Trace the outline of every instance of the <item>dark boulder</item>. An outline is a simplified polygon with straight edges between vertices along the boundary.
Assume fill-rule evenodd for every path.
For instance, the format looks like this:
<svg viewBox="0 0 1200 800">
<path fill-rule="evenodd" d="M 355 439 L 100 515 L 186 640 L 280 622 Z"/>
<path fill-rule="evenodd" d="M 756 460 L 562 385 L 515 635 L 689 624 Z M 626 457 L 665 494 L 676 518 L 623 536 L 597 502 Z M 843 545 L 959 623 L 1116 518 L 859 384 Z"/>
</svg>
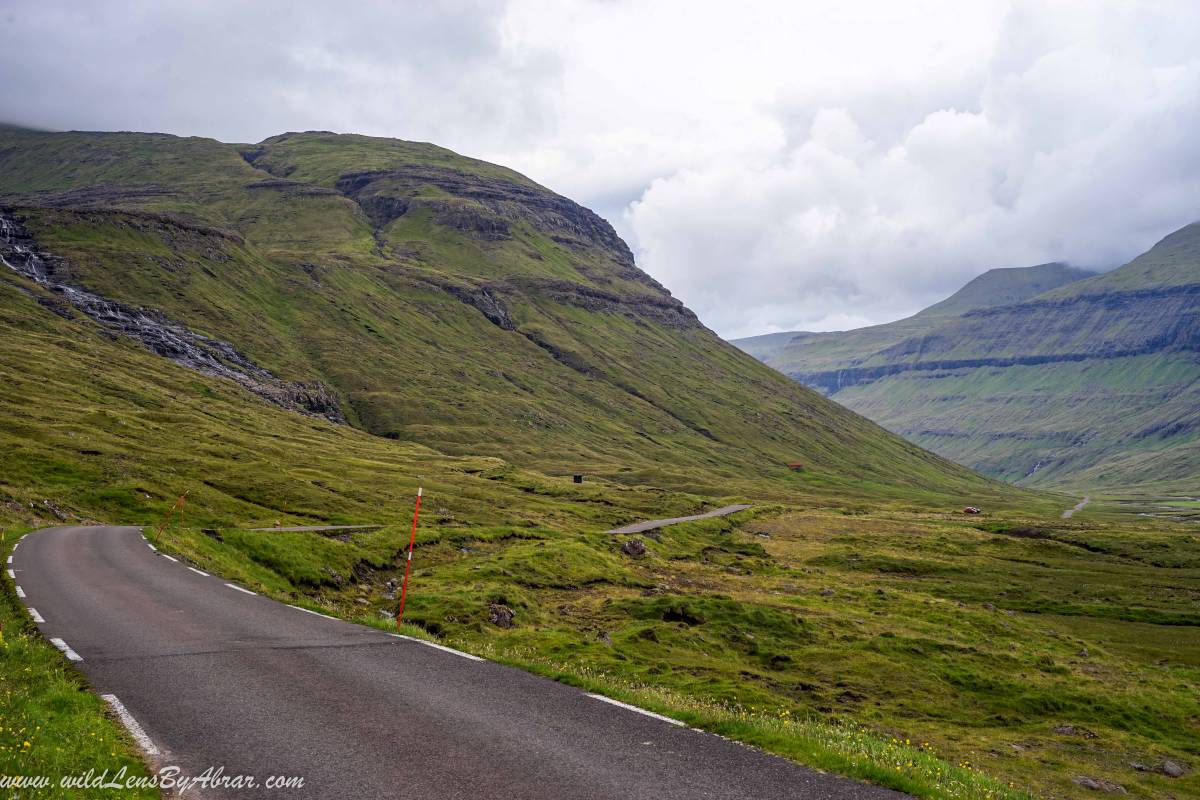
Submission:
<svg viewBox="0 0 1200 800">
<path fill-rule="evenodd" d="M 623 543 L 621 548 L 621 552 L 631 557 L 638 558 L 643 557 L 647 551 L 644 542 L 636 538 L 632 538 Z"/>
</svg>

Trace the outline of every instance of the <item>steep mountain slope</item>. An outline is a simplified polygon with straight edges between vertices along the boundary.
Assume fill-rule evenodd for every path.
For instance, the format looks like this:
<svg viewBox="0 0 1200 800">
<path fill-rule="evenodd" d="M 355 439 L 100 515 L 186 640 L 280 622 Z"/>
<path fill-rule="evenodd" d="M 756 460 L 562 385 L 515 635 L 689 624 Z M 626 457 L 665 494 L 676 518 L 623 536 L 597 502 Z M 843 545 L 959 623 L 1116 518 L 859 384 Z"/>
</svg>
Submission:
<svg viewBox="0 0 1200 800">
<path fill-rule="evenodd" d="M 926 329 L 857 349 L 845 339 L 810 356 L 799 339 L 765 359 L 790 375 L 938 453 L 1001 478 L 1028 484 L 1130 487 L 1184 486 L 1200 472 L 1200 355 L 1200 225 L 1192 225 L 1170 235 L 1145 254 L 1113 272 L 1064 284 L 1019 303 L 975 308 L 941 320 Z"/>
<path fill-rule="evenodd" d="M 980 490 L 981 479 L 919 449 L 785 379 L 718 339 L 669 293 L 637 268 L 628 249 L 602 218 L 511 171 L 430 145 L 323 133 L 287 134 L 246 146 L 152 134 L 48 133 L 0 131 L 0 200 L 9 207 L 10 261 L 72 306 L 117 331 L 137 336 L 158 353 L 219 376 L 231 377 L 269 400 L 347 423 L 377 435 L 425 444 L 450 454 L 486 455 L 552 473 L 587 472 L 634 484 L 650 483 L 706 491 L 769 477 L 785 492 L 796 488 L 899 492 L 920 488 Z M 799 476 L 782 465 L 797 458 L 810 466 Z"/>
</svg>

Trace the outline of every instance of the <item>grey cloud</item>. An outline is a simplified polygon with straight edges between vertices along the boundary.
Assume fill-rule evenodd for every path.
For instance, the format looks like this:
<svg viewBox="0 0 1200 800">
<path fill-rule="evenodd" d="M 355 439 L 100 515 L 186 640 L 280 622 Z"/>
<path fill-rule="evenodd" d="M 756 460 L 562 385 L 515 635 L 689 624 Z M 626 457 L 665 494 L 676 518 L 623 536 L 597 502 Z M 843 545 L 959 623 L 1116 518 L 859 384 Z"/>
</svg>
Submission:
<svg viewBox="0 0 1200 800">
<path fill-rule="evenodd" d="M 328 129 L 437 140 L 446 145 L 475 148 L 522 144 L 548 123 L 552 109 L 558 61 L 549 53 L 510 53 L 504 49 L 500 28 L 506 7 L 496 2 L 330 4 L 314 2 L 224 2 L 122 3 L 111 2 L 11 3 L 0 27 L 0 69 L 6 87 L 0 98 L 0 119 L 55 128 L 138 129 L 211 136 L 228 141 L 256 140 L 287 130 Z"/>
</svg>

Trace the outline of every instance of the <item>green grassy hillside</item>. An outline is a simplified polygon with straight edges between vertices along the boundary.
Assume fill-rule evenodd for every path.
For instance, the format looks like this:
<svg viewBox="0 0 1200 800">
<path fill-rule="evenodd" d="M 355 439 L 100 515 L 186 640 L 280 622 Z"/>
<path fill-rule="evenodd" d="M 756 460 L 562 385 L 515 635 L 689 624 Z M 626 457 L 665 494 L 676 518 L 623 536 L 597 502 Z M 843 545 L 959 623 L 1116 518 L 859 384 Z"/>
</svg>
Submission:
<svg viewBox="0 0 1200 800">
<path fill-rule="evenodd" d="M 281 378 L 328 392 L 351 425 L 377 435 L 426 444 L 447 453 L 493 456 L 551 473 L 585 472 L 636 485 L 647 482 L 707 491 L 765 478 L 794 483 L 783 464 L 802 459 L 813 487 L 982 487 L 978 478 L 899 439 L 778 375 L 716 337 L 662 287 L 638 270 L 627 247 L 600 217 L 510 171 L 429 145 L 322 133 L 282 135 L 250 147 L 156 135 L 4 132 L 0 134 L 0 194 L 54 268 L 53 279 L 130 306 L 151 308 L 205 336 L 229 343 L 250 360 Z"/>
<path fill-rule="evenodd" d="M 966 308 L 967 303 L 947 301 L 901 323 L 837 334 L 810 343 L 798 337 L 762 356 L 766 362 L 933 451 L 1005 480 L 1032 485 L 1067 487 L 1107 487 L 1124 491 L 1163 491 L 1191 486 L 1200 471 L 1198 396 L 1200 370 L 1200 226 L 1192 225 L 1175 233 L 1129 264 L 1106 274 L 1071 281 L 1020 302 Z"/>
</svg>

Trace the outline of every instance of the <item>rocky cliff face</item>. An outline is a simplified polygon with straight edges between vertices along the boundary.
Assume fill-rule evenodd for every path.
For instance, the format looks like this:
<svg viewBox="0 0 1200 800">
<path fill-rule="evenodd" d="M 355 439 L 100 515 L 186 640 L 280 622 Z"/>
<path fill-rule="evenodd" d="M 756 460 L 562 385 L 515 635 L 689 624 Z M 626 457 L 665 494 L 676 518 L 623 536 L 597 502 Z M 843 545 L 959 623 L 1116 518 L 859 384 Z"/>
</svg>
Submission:
<svg viewBox="0 0 1200 800">
<path fill-rule="evenodd" d="M 321 417 L 340 424 L 346 422 L 335 393 L 319 382 L 285 382 L 243 355 L 230 343 L 206 337 L 152 309 L 134 307 L 60 281 L 60 277 L 71 273 L 69 260 L 44 252 L 12 211 L 0 209 L 0 263 L 45 288 L 50 295 L 38 298 L 42 304 L 59 315 L 70 319 L 76 311 L 112 333 L 132 339 L 158 355 L 200 373 L 232 380 L 276 405 L 289 410 Z"/>
</svg>

